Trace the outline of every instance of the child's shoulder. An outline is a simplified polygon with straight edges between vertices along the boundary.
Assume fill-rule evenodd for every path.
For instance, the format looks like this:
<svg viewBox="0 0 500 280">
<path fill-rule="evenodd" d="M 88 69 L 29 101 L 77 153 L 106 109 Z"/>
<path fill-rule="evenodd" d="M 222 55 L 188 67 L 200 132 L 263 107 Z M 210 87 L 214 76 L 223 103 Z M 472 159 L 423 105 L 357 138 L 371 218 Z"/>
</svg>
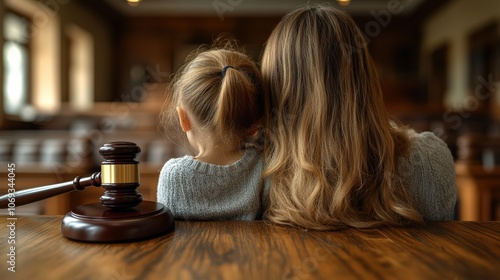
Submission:
<svg viewBox="0 0 500 280">
<path fill-rule="evenodd" d="M 185 161 L 188 160 L 192 159 L 192 157 L 187 155 L 185 155 L 181 157 L 172 158 L 168 159 L 165 165 L 180 164 Z"/>
<path fill-rule="evenodd" d="M 186 168 L 193 160 L 194 159 L 190 156 L 185 156 L 177 158 L 172 158 L 167 161 L 163 166 L 161 170 L 161 173 L 165 173 L 180 172 Z"/>
</svg>

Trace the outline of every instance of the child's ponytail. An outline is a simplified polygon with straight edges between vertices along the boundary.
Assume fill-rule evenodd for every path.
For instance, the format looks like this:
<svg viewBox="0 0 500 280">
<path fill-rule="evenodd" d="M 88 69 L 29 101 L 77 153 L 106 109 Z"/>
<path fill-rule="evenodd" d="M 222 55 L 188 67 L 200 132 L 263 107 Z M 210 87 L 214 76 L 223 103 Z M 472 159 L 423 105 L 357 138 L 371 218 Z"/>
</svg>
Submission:
<svg viewBox="0 0 500 280">
<path fill-rule="evenodd" d="M 175 106 L 181 106 L 186 109 L 202 130 L 209 132 L 221 141 L 238 142 L 244 145 L 249 134 L 261 119 L 263 112 L 263 94 L 261 86 L 261 75 L 258 67 L 250 57 L 239 51 L 225 47 L 206 50 L 198 53 L 177 73 L 169 88 L 169 92 L 172 97 L 162 113 L 162 122 L 165 128 L 169 121 L 177 117 Z"/>
<path fill-rule="evenodd" d="M 255 72 L 250 70 L 248 65 L 241 64 L 240 67 L 229 65 L 223 66 L 221 76 L 222 80 L 221 84 L 220 93 L 217 104 L 217 109 L 213 118 L 214 126 L 220 129 L 219 133 L 226 135 L 231 134 L 237 134 L 233 136 L 244 137 L 252 127 L 258 120 L 262 113 L 261 98 L 260 84 L 256 84 Z"/>
</svg>

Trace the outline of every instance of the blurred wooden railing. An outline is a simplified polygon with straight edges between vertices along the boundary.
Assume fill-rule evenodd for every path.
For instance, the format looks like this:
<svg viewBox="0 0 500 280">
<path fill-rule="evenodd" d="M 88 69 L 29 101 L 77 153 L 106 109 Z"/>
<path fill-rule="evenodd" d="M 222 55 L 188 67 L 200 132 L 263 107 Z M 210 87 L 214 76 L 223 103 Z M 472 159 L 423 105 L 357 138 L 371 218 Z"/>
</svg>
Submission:
<svg viewBox="0 0 500 280">
<path fill-rule="evenodd" d="M 142 193 L 145 200 L 156 200 L 156 188 L 160 169 L 169 158 L 181 156 L 185 152 L 156 132 L 146 131 L 135 132 L 131 131 L 116 131 L 112 133 L 90 134 L 74 133 L 62 130 L 36 130 L 32 131 L 0 131 L 0 195 L 8 192 L 8 177 L 15 178 L 15 190 L 17 191 L 43 185 L 54 184 L 73 180 L 77 176 L 86 176 L 100 169 L 100 164 L 103 160 L 98 151 L 103 144 L 114 141 L 128 141 L 136 143 L 142 150 L 138 158 L 139 162 L 141 185 L 138 190 Z M 81 192 L 73 192 L 57 196 L 32 205 L 22 206 L 16 209 L 18 213 L 33 214 L 64 214 L 76 205 L 97 202 L 104 191 L 99 188 L 89 188 Z M 14 164 L 14 170 L 8 170 L 8 164 Z"/>
</svg>

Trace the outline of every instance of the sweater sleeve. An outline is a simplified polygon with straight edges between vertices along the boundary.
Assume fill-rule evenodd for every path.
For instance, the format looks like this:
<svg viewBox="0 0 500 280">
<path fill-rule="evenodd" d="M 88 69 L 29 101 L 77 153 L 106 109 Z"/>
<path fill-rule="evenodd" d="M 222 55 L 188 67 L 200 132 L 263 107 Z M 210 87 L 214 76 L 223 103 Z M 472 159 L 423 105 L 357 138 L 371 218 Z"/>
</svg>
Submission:
<svg viewBox="0 0 500 280">
<path fill-rule="evenodd" d="M 412 143 L 411 150 L 408 157 L 402 160 L 399 171 L 414 197 L 419 211 L 426 221 L 444 221 L 453 219 L 457 196 L 456 179 L 454 163 L 450 150 L 445 143 L 431 132 L 425 132 L 418 134 L 414 133 L 410 137 Z"/>
</svg>

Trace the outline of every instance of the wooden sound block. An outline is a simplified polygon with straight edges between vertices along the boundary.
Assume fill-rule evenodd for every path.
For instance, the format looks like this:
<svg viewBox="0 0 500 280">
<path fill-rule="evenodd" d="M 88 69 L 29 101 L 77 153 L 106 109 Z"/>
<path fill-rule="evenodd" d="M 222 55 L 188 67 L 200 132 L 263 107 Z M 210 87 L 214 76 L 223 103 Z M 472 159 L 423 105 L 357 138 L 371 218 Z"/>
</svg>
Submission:
<svg viewBox="0 0 500 280">
<path fill-rule="evenodd" d="M 113 209 L 104 206 L 100 203 L 89 204 L 76 207 L 63 218 L 61 226 L 61 232 L 65 237 L 73 240 L 91 242 L 127 242 L 150 238 L 162 235 L 167 233 L 174 229 L 174 219 L 170 210 L 160 203 L 149 201 L 142 201 L 138 206 L 127 208 L 117 208 Z"/>
</svg>

